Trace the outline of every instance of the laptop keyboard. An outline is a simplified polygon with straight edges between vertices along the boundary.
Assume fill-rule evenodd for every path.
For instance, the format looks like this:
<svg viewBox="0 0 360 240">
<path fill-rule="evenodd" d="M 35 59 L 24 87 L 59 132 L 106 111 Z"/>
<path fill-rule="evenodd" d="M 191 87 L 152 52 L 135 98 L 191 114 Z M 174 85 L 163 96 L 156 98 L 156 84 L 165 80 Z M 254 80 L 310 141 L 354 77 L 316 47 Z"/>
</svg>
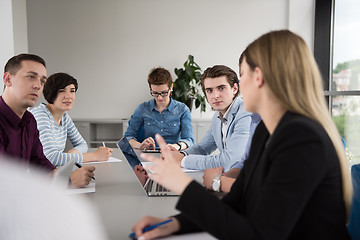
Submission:
<svg viewBox="0 0 360 240">
<path fill-rule="evenodd" d="M 152 189 L 153 183 L 153 182 L 151 179 L 146 186 L 145 188 L 146 192 L 148 192 Z"/>
<path fill-rule="evenodd" d="M 155 184 L 155 191 L 158 192 L 170 192 L 170 191 L 159 184 L 157 184 L 152 180 L 150 180 L 147 185 L 146 187 L 146 191 L 149 192 L 150 192 L 154 189 L 153 188 Z"/>
<path fill-rule="evenodd" d="M 159 192 L 170 192 L 170 191 L 159 184 L 157 184 L 156 187 L 156 191 Z"/>
</svg>

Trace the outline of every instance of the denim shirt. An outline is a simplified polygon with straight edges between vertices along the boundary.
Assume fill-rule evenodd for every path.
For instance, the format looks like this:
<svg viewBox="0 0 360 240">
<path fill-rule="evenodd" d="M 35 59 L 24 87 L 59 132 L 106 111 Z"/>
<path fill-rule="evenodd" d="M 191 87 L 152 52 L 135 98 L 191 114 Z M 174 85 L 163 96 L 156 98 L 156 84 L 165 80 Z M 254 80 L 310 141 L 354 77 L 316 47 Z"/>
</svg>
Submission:
<svg viewBox="0 0 360 240">
<path fill-rule="evenodd" d="M 170 105 L 160 113 L 157 109 L 155 103 L 155 99 L 143 103 L 138 106 L 131 117 L 127 131 L 124 133 L 128 140 L 134 139 L 140 142 L 149 137 L 154 137 L 157 132 L 163 137 L 167 143 L 185 142 L 189 148 L 194 144 L 192 124 L 191 116 L 189 108 L 185 104 L 170 98 Z M 140 131 L 144 132 L 144 139 L 138 139 L 138 135 Z M 141 130 L 142 126 L 144 130 Z"/>
</svg>

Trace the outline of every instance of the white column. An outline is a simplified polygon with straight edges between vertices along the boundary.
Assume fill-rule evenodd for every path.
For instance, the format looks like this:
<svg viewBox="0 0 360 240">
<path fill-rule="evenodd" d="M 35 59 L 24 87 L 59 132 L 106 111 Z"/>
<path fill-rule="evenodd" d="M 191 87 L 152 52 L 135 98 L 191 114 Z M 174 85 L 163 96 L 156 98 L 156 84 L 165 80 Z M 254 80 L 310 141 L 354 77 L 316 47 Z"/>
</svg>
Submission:
<svg viewBox="0 0 360 240">
<path fill-rule="evenodd" d="M 288 25 L 289 29 L 302 37 L 305 41 L 311 50 L 313 51 L 314 41 L 314 32 L 315 10 L 315 0 L 289 0 L 289 8 Z"/>
<path fill-rule="evenodd" d="M 1 31 L 0 46 L 0 66 L 1 78 L 2 80 L 3 72 L 4 74 L 3 69 L 8 59 L 14 55 L 14 43 L 13 32 L 12 9 L 12 0 L 1 0 L 0 3 L 1 14 L 0 15 L 0 27 Z M 3 90 L 3 83 L 1 80 L 0 89 L 0 94 L 2 94 Z"/>
</svg>

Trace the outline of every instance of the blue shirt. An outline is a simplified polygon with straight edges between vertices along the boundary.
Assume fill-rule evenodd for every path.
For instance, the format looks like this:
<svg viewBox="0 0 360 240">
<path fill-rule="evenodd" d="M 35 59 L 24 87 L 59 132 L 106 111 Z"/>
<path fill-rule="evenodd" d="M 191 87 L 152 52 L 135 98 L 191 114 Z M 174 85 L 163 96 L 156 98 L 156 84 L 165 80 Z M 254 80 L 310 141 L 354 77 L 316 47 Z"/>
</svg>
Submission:
<svg viewBox="0 0 360 240">
<path fill-rule="evenodd" d="M 250 129 L 248 142 L 247 143 L 244 155 L 243 156 L 240 161 L 235 162 L 230 168 L 231 169 L 235 168 L 242 169 L 245 161 L 248 158 L 250 150 L 252 139 L 253 135 L 258 124 L 261 120 L 261 119 L 260 115 L 253 113 L 251 117 Z"/>
<path fill-rule="evenodd" d="M 249 136 L 249 132 L 251 120 L 251 113 L 247 112 L 243 101 L 240 97 L 236 97 L 229 109 L 226 131 L 225 140 L 223 139 L 222 122 L 219 117 L 219 111 L 215 112 L 211 122 L 210 128 L 200 142 L 185 150 L 187 156 L 182 159 L 181 164 L 184 167 L 188 169 L 194 169 L 203 170 L 209 168 L 220 167 L 220 166 L 224 167 L 224 172 L 229 171 L 231 166 L 244 155 Z M 219 150 L 219 154 L 210 154 L 217 149 Z"/>
<path fill-rule="evenodd" d="M 194 144 L 192 124 L 191 116 L 189 108 L 185 104 L 170 98 L 170 105 L 160 113 L 155 104 L 155 99 L 143 103 L 138 106 L 131 117 L 127 131 L 124 133 L 128 140 L 134 139 L 140 142 L 149 137 L 155 137 L 155 134 L 158 133 L 163 136 L 166 142 L 172 144 L 180 141 L 186 143 L 188 147 L 192 146 Z M 144 139 L 138 139 L 138 133 L 141 131 L 143 126 Z"/>
</svg>

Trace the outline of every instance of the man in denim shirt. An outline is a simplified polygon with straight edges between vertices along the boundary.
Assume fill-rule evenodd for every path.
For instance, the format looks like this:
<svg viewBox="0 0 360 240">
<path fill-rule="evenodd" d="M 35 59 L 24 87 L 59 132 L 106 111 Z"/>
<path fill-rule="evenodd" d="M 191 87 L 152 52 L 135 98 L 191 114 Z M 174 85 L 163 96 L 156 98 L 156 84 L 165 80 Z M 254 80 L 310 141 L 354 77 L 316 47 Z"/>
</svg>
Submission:
<svg viewBox="0 0 360 240">
<path fill-rule="evenodd" d="M 173 86 L 172 79 L 170 72 L 163 68 L 159 67 L 151 70 L 151 71 L 148 77 L 148 83 L 150 88 L 150 92 L 154 99 L 139 105 L 136 109 L 129 122 L 129 126 L 125 134 L 130 143 L 133 148 L 143 149 L 149 147 L 155 147 L 154 135 L 158 133 L 163 136 L 167 143 L 177 150 L 182 150 L 192 146 L 194 142 L 190 110 L 186 105 L 171 98 L 171 94 Z M 144 140 L 139 136 L 142 131 L 144 136 L 143 135 Z"/>
<path fill-rule="evenodd" d="M 210 168 L 223 167 L 225 171 L 229 171 L 230 167 L 239 159 L 243 156 L 249 136 L 249 131 L 251 120 L 251 114 L 246 112 L 243 101 L 239 96 L 239 81 L 235 72 L 227 66 L 220 65 L 216 65 L 205 70 L 201 77 L 201 81 L 202 87 L 206 94 L 207 100 L 212 107 L 216 112 L 213 117 L 210 128 L 202 140 L 196 144 L 182 152 L 173 151 L 174 158 L 178 160 L 183 168 L 203 170 Z M 221 152 L 217 155 L 209 155 L 217 149 Z"/>
</svg>

